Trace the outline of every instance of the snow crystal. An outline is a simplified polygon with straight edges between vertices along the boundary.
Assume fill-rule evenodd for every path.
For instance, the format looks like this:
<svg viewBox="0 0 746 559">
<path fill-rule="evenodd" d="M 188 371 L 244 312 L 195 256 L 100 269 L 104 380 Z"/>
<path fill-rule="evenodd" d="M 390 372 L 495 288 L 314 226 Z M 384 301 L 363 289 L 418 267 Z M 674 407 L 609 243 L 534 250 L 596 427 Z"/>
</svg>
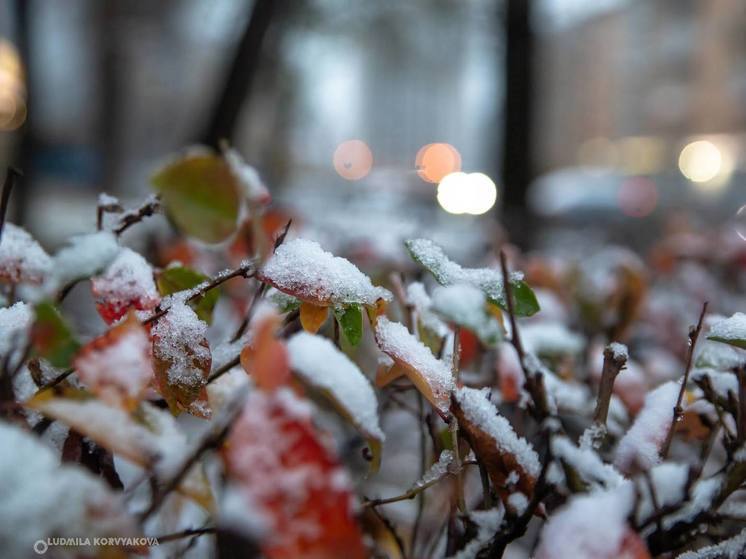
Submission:
<svg viewBox="0 0 746 559">
<path fill-rule="evenodd" d="M 267 204 L 271 199 L 270 193 L 264 184 L 255 168 L 247 164 L 239 153 L 235 149 L 229 148 L 224 151 L 224 156 L 231 172 L 244 190 L 244 193 L 251 204 Z"/>
<path fill-rule="evenodd" d="M 739 533 L 739 534 L 716 545 L 704 547 L 697 550 L 684 553 L 678 556 L 677 559 L 738 559 L 743 557 L 746 552 L 746 528 Z"/>
<path fill-rule="evenodd" d="M 452 557 L 452 559 L 475 559 L 480 550 L 494 537 L 501 525 L 504 517 L 504 509 L 501 507 L 493 509 L 480 511 L 473 511 L 469 514 L 469 518 L 477 525 L 477 533 L 475 537 L 467 543 L 465 547 Z"/>
<path fill-rule="evenodd" d="M 617 342 L 613 342 L 607 347 L 611 350 L 614 361 L 628 360 L 629 356 L 628 350 L 627 346 L 621 343 Z"/>
<path fill-rule="evenodd" d="M 626 485 L 615 489 L 575 495 L 561 508 L 550 517 L 542 532 L 539 546 L 536 555 L 536 559 L 557 559 L 569 557 L 576 559 L 591 559 L 619 557 L 624 538 L 628 530 L 626 519 L 633 505 L 633 494 Z"/>
<path fill-rule="evenodd" d="M 525 511 L 529 503 L 528 498 L 523 493 L 519 492 L 512 492 L 508 497 L 507 501 L 507 505 L 514 510 L 515 514 L 522 515 Z"/>
<path fill-rule="evenodd" d="M 0 241 L 0 277 L 14 283 L 24 282 L 41 283 L 52 268 L 52 260 L 49 256 L 32 236 L 22 228 L 7 222 L 4 227 Z"/>
<path fill-rule="evenodd" d="M 449 406 L 449 395 L 453 387 L 453 380 L 451 371 L 448 365 L 434 356 L 428 347 L 414 337 L 402 324 L 390 321 L 385 317 L 380 317 L 377 322 L 375 331 L 376 339 L 381 350 L 395 360 L 401 361 L 420 373 L 425 378 L 433 393 L 434 398 L 442 404 L 438 407 L 445 413 Z"/>
<path fill-rule="evenodd" d="M 486 309 L 486 296 L 480 289 L 472 285 L 464 284 L 455 284 L 450 286 L 438 287 L 433 291 L 432 302 L 433 310 L 449 321 L 461 326 L 465 327 L 475 333 L 485 345 L 492 346 L 501 336 L 501 331 L 499 323 Z"/>
<path fill-rule="evenodd" d="M 304 239 L 295 239 L 284 243 L 279 247 L 260 272 L 260 276 L 278 289 L 312 303 L 331 303 L 335 304 L 358 303 L 373 305 L 378 299 L 391 300 L 392 296 L 389 291 L 381 287 L 374 287 L 368 277 L 347 260 L 324 251 L 318 243 Z"/>
<path fill-rule="evenodd" d="M 535 354 L 550 355 L 564 354 L 575 355 L 581 353 L 585 346 L 585 340 L 583 336 L 572 332 L 560 323 L 537 322 L 525 324 L 520 330 L 521 339 L 526 350 Z"/>
<path fill-rule="evenodd" d="M 337 400 L 352 417 L 355 424 L 365 433 L 380 440 L 385 438 L 379 424 L 376 395 L 369 381 L 352 361 L 334 346 L 328 339 L 304 332 L 293 335 L 287 343 L 291 368 L 312 386 L 325 389 Z"/>
<path fill-rule="evenodd" d="M 708 338 L 716 338 L 728 341 L 739 340 L 746 340 L 746 314 L 738 312 L 728 318 L 714 322 L 711 326 L 709 331 Z"/>
<path fill-rule="evenodd" d="M 620 441 L 616 449 L 615 466 L 624 472 L 631 472 L 638 468 L 647 470 L 660 462 L 659 450 L 665 439 L 672 420 L 672 411 L 677 399 L 680 386 L 678 382 L 671 381 L 664 384 L 647 394 L 643 407 L 637 416 L 632 426 Z"/>
<path fill-rule="evenodd" d="M 463 411 L 465 418 L 471 423 L 488 434 L 494 441 L 500 451 L 514 456 L 517 462 L 530 477 L 537 478 L 541 468 L 538 456 L 528 441 L 516 434 L 508 420 L 499 414 L 497 410 L 488 399 L 489 388 L 481 390 L 465 387 L 455 390 L 455 397 Z"/>
<path fill-rule="evenodd" d="M 415 484 L 414 487 L 420 488 L 429 485 L 445 476 L 448 472 L 455 459 L 455 455 L 453 451 L 449 450 L 443 450 L 440 455 L 437 462 L 435 462 Z"/>
<path fill-rule="evenodd" d="M 56 253 L 53 258 L 53 267 L 54 279 L 51 288 L 55 289 L 63 286 L 74 280 L 89 277 L 106 268 L 118 255 L 120 248 L 115 237 L 111 232 L 101 231 L 95 233 L 80 235 L 73 237 L 68 244 Z"/>
<path fill-rule="evenodd" d="M 502 275 L 500 271 L 487 268 L 463 268 L 458 264 L 450 260 L 441 247 L 429 239 L 419 239 L 406 241 L 406 246 L 416 259 L 431 272 L 439 283 L 446 286 L 461 283 L 469 284 L 479 288 L 492 300 L 504 305 L 505 301 Z M 521 280 L 523 275 L 514 271 L 511 275 L 511 280 Z"/>
<path fill-rule="evenodd" d="M 4 360 L 10 355 L 13 362 L 18 361 L 21 357 L 27 342 L 28 331 L 34 319 L 33 309 L 25 303 L 21 302 L 17 302 L 11 307 L 0 308 L 0 360 Z"/>
<path fill-rule="evenodd" d="M 110 491 L 104 483 L 79 466 L 61 465 L 54 453 L 34 436 L 6 423 L 0 423 L 0 448 L 6 449 L 0 462 L 0 539 L 3 543 L 2 555 L 10 559 L 30 557 L 34 542 L 49 537 L 74 537 L 87 538 L 135 535 L 133 522 L 123 512 L 126 506 L 117 495 Z"/>
<path fill-rule="evenodd" d="M 193 387 L 200 387 L 205 384 L 204 372 L 194 362 L 209 362 L 211 358 L 210 349 L 203 345 L 207 329 L 207 324 L 198 318 L 195 312 L 183 301 L 174 300 L 167 313 L 158 320 L 152 331 L 155 340 L 154 349 L 154 357 L 169 363 L 168 376 L 169 382 L 177 385 Z"/>
<path fill-rule="evenodd" d="M 75 359 L 74 364 L 79 378 L 87 385 L 104 401 L 114 405 L 121 405 L 123 397 L 131 403 L 140 399 L 153 376 L 150 339 L 145 329 L 138 324 L 131 326 L 126 323 L 121 326 L 122 330 L 114 329 L 112 335 L 97 339 L 82 350 Z"/>
<path fill-rule="evenodd" d="M 610 489 L 616 487 L 622 483 L 625 478 L 612 466 L 603 462 L 597 453 L 589 448 L 577 448 L 567 437 L 561 436 L 552 437 L 552 454 L 578 473 L 582 480 L 601 489 Z"/>
</svg>

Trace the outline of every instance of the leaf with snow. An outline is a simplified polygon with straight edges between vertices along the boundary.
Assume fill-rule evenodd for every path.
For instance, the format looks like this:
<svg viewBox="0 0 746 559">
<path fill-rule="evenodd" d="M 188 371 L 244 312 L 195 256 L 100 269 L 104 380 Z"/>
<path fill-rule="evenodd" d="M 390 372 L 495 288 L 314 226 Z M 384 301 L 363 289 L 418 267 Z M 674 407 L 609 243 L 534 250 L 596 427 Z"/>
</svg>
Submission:
<svg viewBox="0 0 746 559">
<path fill-rule="evenodd" d="M 590 448 L 579 448 L 565 436 L 554 436 L 551 441 L 552 455 L 562 463 L 569 486 L 575 485 L 574 489 L 577 491 L 589 489 L 611 489 L 620 485 L 624 482 L 623 476 L 612 466 L 603 462 L 598 453 Z"/>
<path fill-rule="evenodd" d="M 502 333 L 500 325 L 494 316 L 487 309 L 487 302 L 486 295 L 477 287 L 467 284 L 456 284 L 438 287 L 432 292 L 432 309 L 447 321 L 467 329 L 474 333 L 485 347 L 494 347 L 502 337 Z"/>
<path fill-rule="evenodd" d="M 39 284 L 46 278 L 52 267 L 52 259 L 29 233 L 22 228 L 8 222 L 4 227 L 0 247 L 0 281 L 12 283 L 18 283 L 25 282 Z"/>
<path fill-rule="evenodd" d="M 329 307 L 316 305 L 305 301 L 302 301 L 300 305 L 300 311 L 299 316 L 302 327 L 307 332 L 314 334 L 318 331 L 327 319 L 329 312 Z"/>
<path fill-rule="evenodd" d="M 529 442 L 517 435 L 507 419 L 500 414 L 489 399 L 489 389 L 478 390 L 466 387 L 455 389 L 452 410 L 458 421 L 460 429 L 482 464 L 486 468 L 494 488 L 505 503 L 513 489 L 509 486 L 508 479 L 518 474 L 514 484 L 517 490 L 530 497 L 533 493 L 535 484 L 541 469 L 538 456 Z"/>
<path fill-rule="evenodd" d="M 6 450 L 0 464 L 0 519 L 0 538 L 3 556 L 9 558 L 29 557 L 35 543 L 50 538 L 89 538 L 91 542 L 96 537 L 135 537 L 140 535 L 135 520 L 126 513 L 126 506 L 121 497 L 109 489 L 103 481 L 81 467 L 59 463 L 59 458 L 35 436 L 7 423 L 0 423 L 0 447 Z M 95 548 L 78 547 L 75 554 L 96 554 Z"/>
<path fill-rule="evenodd" d="M 49 361 L 53 366 L 63 368 L 68 367 L 73 357 L 79 349 L 80 345 L 57 308 L 51 302 L 43 302 L 36 305 L 35 310 L 35 320 L 31 330 L 31 338 L 34 354 Z"/>
<path fill-rule="evenodd" d="M 390 301 L 392 296 L 385 288 L 373 286 L 369 278 L 347 260 L 324 251 L 318 243 L 304 239 L 294 239 L 280 245 L 257 275 L 260 280 L 270 284 L 277 289 L 313 305 L 320 306 L 361 304 L 374 307 L 379 299 Z"/>
<path fill-rule="evenodd" d="M 204 389 L 211 369 L 211 353 L 206 337 L 207 325 L 199 319 L 193 310 L 181 300 L 174 300 L 165 315 L 159 318 L 152 330 L 153 342 L 153 354 L 155 365 L 155 378 L 158 389 L 175 415 L 184 410 L 201 417 L 209 417 L 210 411 L 206 404 L 207 395 Z"/>
<path fill-rule="evenodd" d="M 133 410 L 143 398 L 146 390 L 153 377 L 153 361 L 151 351 L 151 341 L 146 331 L 134 314 L 130 314 L 127 319 L 83 347 L 78 353 L 73 363 L 79 377 L 92 392 L 105 402 L 129 410 Z"/>
<path fill-rule="evenodd" d="M 746 314 L 738 312 L 728 318 L 720 320 L 711 325 L 708 339 L 728 344 L 742 349 L 746 349 Z"/>
<path fill-rule="evenodd" d="M 633 506 L 633 495 L 627 486 L 611 490 L 575 495 L 561 508 L 552 515 L 542 530 L 540 544 L 536 553 L 536 559 L 564 559 L 568 557 L 575 559 L 618 559 L 622 557 L 632 559 L 649 559 L 650 555 L 642 539 L 628 526 L 627 517 Z"/>
<path fill-rule="evenodd" d="M 0 308 L 0 362 L 7 362 L 12 366 L 22 360 L 25 349 L 28 342 L 29 332 L 34 320 L 34 315 L 33 308 L 27 304 L 22 302 L 18 302 L 9 307 Z"/>
<path fill-rule="evenodd" d="M 245 518 L 244 529 L 259 540 L 263 555 L 271 559 L 292 559 L 298 557 L 313 557 L 319 559 L 331 559 L 342 556 L 352 559 L 361 559 L 367 556 L 352 505 L 351 485 L 346 473 L 340 466 L 337 460 L 321 442 L 311 422 L 311 407 L 285 387 L 272 391 L 259 390 L 251 392 L 231 432 L 223 451 L 228 476 L 242 500 L 244 515 L 231 515 Z M 262 527 L 261 533 L 257 534 L 257 525 Z"/>
<path fill-rule="evenodd" d="M 740 559 L 746 556 L 746 529 L 743 529 L 740 533 L 733 537 L 723 541 L 715 545 L 705 547 L 678 555 L 676 559 Z"/>
<path fill-rule="evenodd" d="M 208 243 L 217 243 L 226 239 L 236 230 L 240 204 L 240 186 L 229 165 L 223 158 L 206 151 L 196 149 L 169 163 L 152 176 L 151 181 L 154 188 L 160 195 L 168 214 L 178 228 L 188 235 Z"/>
<path fill-rule="evenodd" d="M 387 371 L 379 375 L 376 380 L 376 384 L 381 387 L 402 375 L 407 376 L 422 394 L 436 409 L 443 416 L 447 415 L 450 404 L 450 395 L 454 385 L 450 367 L 435 357 L 427 347 L 413 336 L 401 323 L 392 322 L 385 317 L 377 318 L 375 329 L 375 338 L 380 349 L 394 361 L 394 365 Z"/>
<path fill-rule="evenodd" d="M 271 196 L 267 188 L 262 181 L 256 169 L 247 164 L 239 152 L 232 148 L 223 149 L 223 154 L 226 161 L 231 172 L 241 187 L 244 196 L 252 206 L 263 206 L 271 203 Z"/>
<path fill-rule="evenodd" d="M 547 356 L 568 355 L 572 356 L 580 354 L 585 349 L 585 340 L 582 336 L 571 331 L 563 324 L 556 322 L 540 322 L 523 325 L 520 330 L 521 339 L 526 350 L 538 355 Z"/>
<path fill-rule="evenodd" d="M 461 283 L 469 284 L 482 290 L 488 298 L 490 302 L 506 310 L 507 304 L 501 271 L 487 268 L 464 268 L 449 259 L 441 247 L 429 239 L 421 239 L 407 240 L 405 244 L 412 258 L 432 273 L 435 278 L 441 285 L 448 286 Z M 536 296 L 524 280 L 521 273 L 513 273 L 510 278 L 510 282 L 514 300 L 514 312 L 519 316 L 531 316 L 540 310 Z"/>
<path fill-rule="evenodd" d="M 373 456 L 371 463 L 371 471 L 377 471 L 380 464 L 381 444 L 386 439 L 380 427 L 377 408 L 378 404 L 375 393 L 369 381 L 352 361 L 325 338 L 303 332 L 295 335 L 286 343 L 292 371 L 307 385 L 320 391 L 334 403 L 336 409 L 356 427 L 367 439 Z"/>
<path fill-rule="evenodd" d="M 171 295 L 178 292 L 192 289 L 209 280 L 207 276 L 190 268 L 176 265 L 178 266 L 170 266 L 158 274 L 157 279 L 157 284 L 158 290 L 162 296 Z M 213 311 L 220 295 L 220 288 L 216 287 L 208 291 L 196 300 L 189 303 L 199 318 L 209 324 L 212 322 Z"/>
<path fill-rule="evenodd" d="M 680 386 L 678 382 L 669 381 L 647 394 L 643 407 L 636 417 L 632 426 L 620 441 L 616 450 L 614 465 L 624 473 L 632 473 L 638 470 L 648 470 L 660 462 L 660 450 L 666 438 L 672 419 L 672 411 L 676 403 Z"/>
<path fill-rule="evenodd" d="M 106 269 L 102 275 L 92 278 L 91 285 L 94 298 L 98 312 L 107 324 L 112 324 L 121 318 L 131 309 L 143 311 L 149 311 L 155 308 L 160 302 L 160 297 L 153 280 L 153 270 L 149 263 L 139 254 L 128 248 L 122 248 L 117 256 Z"/>
</svg>

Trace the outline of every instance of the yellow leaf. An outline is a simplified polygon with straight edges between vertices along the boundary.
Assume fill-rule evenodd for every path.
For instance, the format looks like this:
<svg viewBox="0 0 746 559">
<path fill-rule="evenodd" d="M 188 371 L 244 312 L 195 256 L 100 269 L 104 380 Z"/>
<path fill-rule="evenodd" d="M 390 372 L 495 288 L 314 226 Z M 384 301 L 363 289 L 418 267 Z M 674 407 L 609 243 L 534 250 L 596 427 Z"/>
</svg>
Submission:
<svg viewBox="0 0 746 559">
<path fill-rule="evenodd" d="M 300 308 L 300 320 L 304 330 L 310 333 L 316 333 L 327 319 L 329 307 L 323 306 L 317 306 L 306 302 L 302 302 Z"/>
</svg>

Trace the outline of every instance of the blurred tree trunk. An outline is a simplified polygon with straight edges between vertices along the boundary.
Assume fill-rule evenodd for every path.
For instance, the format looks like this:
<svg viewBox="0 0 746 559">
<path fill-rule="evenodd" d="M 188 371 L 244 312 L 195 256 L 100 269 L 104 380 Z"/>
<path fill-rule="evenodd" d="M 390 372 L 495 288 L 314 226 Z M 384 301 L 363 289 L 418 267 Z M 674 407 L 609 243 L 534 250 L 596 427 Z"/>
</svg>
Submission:
<svg viewBox="0 0 746 559">
<path fill-rule="evenodd" d="M 531 12 L 532 0 L 505 0 L 504 28 L 506 45 L 505 62 L 505 100 L 503 122 L 502 161 L 502 182 L 504 189 L 503 201 L 505 205 L 506 219 L 511 239 L 518 244 L 525 247 L 531 244 L 532 225 L 526 202 L 527 189 L 534 176 L 532 152 L 533 100 L 533 34 L 531 26 Z"/>
<path fill-rule="evenodd" d="M 239 42 L 224 85 L 201 140 L 206 145 L 217 147 L 221 139 L 231 140 L 242 106 L 247 98 L 254 78 L 256 74 L 260 63 L 263 40 L 272 21 L 273 15 L 277 8 L 285 0 L 255 0 L 252 11 L 243 34 Z"/>
</svg>

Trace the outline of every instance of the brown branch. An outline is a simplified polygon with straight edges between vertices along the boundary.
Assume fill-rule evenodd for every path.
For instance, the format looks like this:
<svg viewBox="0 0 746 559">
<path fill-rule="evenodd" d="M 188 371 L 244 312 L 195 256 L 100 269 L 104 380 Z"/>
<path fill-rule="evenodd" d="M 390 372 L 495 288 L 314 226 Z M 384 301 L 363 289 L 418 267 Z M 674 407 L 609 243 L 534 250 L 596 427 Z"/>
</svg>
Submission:
<svg viewBox="0 0 746 559">
<path fill-rule="evenodd" d="M 616 377 L 625 366 L 627 359 L 626 355 L 616 353 L 610 344 L 605 349 L 603 354 L 604 358 L 601 381 L 599 388 L 599 392 L 593 421 L 596 424 L 605 426 L 607 419 L 611 397 L 613 392 L 613 387 Z"/>
<path fill-rule="evenodd" d="M 738 401 L 736 417 L 737 427 L 736 446 L 741 446 L 746 440 L 746 367 L 742 366 L 736 369 L 735 373 L 737 377 L 738 385 Z"/>
<path fill-rule="evenodd" d="M 688 348 L 686 366 L 684 376 L 679 391 L 676 404 L 673 409 L 673 414 L 671 423 L 669 427 L 665 441 L 661 448 L 660 455 L 664 461 L 667 457 L 677 424 L 683 415 L 682 402 L 692 365 L 694 352 L 696 344 L 702 329 L 704 317 L 708 306 L 708 302 L 704 302 L 700 316 L 696 326 L 690 328 L 688 339 Z"/>
<path fill-rule="evenodd" d="M 0 244 L 2 241 L 2 236 L 11 194 L 17 180 L 22 174 L 18 170 L 13 167 L 7 167 L 5 180 L 3 184 L 2 193 L 0 199 Z"/>
<path fill-rule="evenodd" d="M 145 218 L 151 216 L 160 211 L 161 207 L 160 199 L 157 195 L 150 198 L 141 206 L 138 209 L 126 212 L 121 216 L 119 224 L 112 232 L 117 236 L 119 236 L 130 227 L 135 224 L 140 222 Z"/>
<path fill-rule="evenodd" d="M 178 540 L 195 536 L 199 536 L 207 534 L 212 534 L 216 533 L 216 529 L 212 527 L 205 527 L 201 528 L 188 529 L 178 532 L 155 537 L 159 544 L 165 543 Z"/>
</svg>

